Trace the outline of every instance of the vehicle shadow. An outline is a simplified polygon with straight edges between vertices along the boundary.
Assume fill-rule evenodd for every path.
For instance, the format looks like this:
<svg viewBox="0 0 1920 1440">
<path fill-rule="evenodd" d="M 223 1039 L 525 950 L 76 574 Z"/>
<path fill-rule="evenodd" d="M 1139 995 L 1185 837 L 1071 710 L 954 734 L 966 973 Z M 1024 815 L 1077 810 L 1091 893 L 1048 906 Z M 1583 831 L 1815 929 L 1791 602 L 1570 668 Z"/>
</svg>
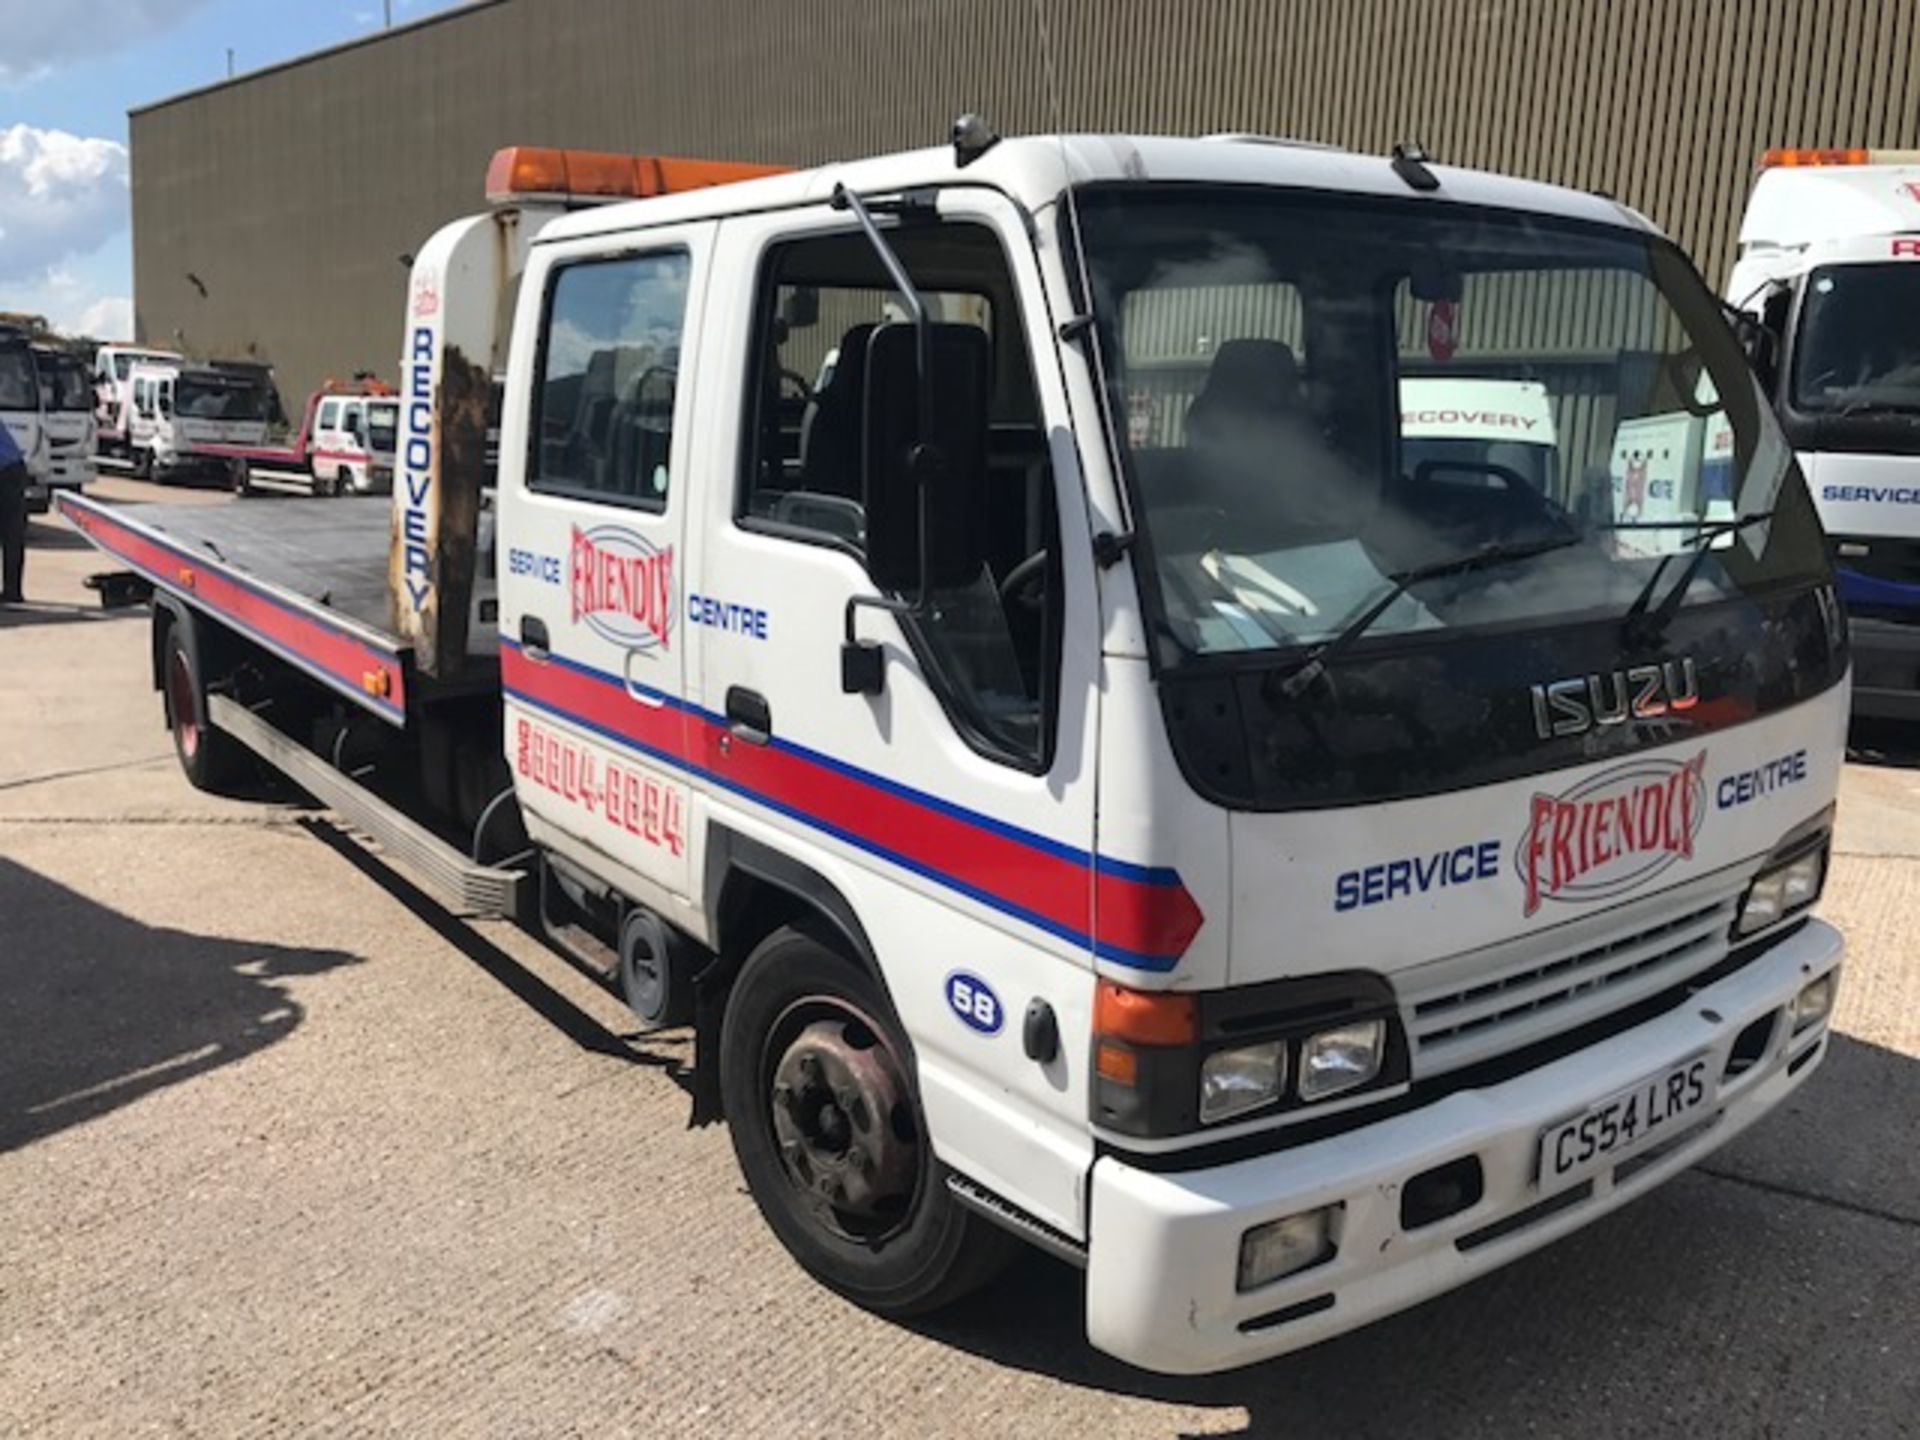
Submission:
<svg viewBox="0 0 1920 1440">
<path fill-rule="evenodd" d="M 1883 767 L 1915 769 L 1920 767 L 1920 727 L 1898 721 L 1868 718 L 1855 718 L 1850 725 L 1847 746 L 1847 759 L 1851 762 Z"/>
<path fill-rule="evenodd" d="M 303 1020 L 304 1010 L 278 981 L 327 972 L 359 961 L 351 954 L 226 939 L 145 925 L 13 861 L 0 857 L 0 1153 L 13 1150 L 261 1050 L 290 1034 Z"/>
<path fill-rule="evenodd" d="M 32 598 L 31 589 L 32 582 L 30 573 L 27 582 L 28 599 L 25 604 L 0 606 L 0 630 L 59 624 L 87 623 L 125 619 L 134 614 L 145 615 L 144 608 L 137 610 L 126 608 L 111 609 L 53 601 L 37 601 Z"/>
<path fill-rule="evenodd" d="M 319 816 L 303 819 L 300 826 L 335 852 L 534 1013 L 587 1052 L 658 1070 L 691 1096 L 695 1086 L 690 1038 L 683 1029 L 644 1034 L 615 1032 L 515 958 L 455 915 L 401 874 L 380 861 L 329 820 Z"/>
<path fill-rule="evenodd" d="M 1244 1408 L 1246 1436 L 1746 1436 L 1915 1433 L 1918 1383 L 1907 1361 L 1920 1312 L 1920 1158 L 1911 1138 L 1920 1106 L 1920 1061 L 1845 1037 L 1833 1038 L 1826 1069 L 1777 1113 L 1699 1167 L 1569 1238 L 1420 1307 L 1301 1352 L 1224 1374 L 1193 1378 L 1151 1376 L 1088 1347 L 1081 1276 L 1036 1252 L 966 1305 L 915 1325 L 924 1334 L 998 1363 L 1090 1388 L 1177 1405 Z"/>
<path fill-rule="evenodd" d="M 27 539 L 28 550 L 83 550 L 89 548 L 91 541 L 54 514 L 35 516 L 30 520 Z"/>
</svg>

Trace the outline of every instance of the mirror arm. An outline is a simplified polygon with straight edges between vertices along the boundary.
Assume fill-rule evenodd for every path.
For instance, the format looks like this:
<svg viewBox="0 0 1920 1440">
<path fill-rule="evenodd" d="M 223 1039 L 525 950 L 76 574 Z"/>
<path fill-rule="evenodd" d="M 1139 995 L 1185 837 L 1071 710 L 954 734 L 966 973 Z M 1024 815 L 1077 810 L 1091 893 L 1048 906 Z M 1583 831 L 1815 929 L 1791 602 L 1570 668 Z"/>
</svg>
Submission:
<svg viewBox="0 0 1920 1440">
<path fill-rule="evenodd" d="M 865 204 L 843 184 L 836 183 L 831 200 L 832 207 L 852 213 L 886 271 L 915 328 L 919 426 L 922 441 L 932 432 L 934 408 L 931 323 L 925 303 L 896 253 L 877 226 Z M 924 602 L 926 591 L 926 539 L 923 525 L 921 538 L 922 560 L 920 599 Z"/>
<path fill-rule="evenodd" d="M 847 693 L 878 694 L 883 686 L 883 653 L 876 642 L 862 642 L 857 638 L 856 615 L 862 607 L 908 617 L 924 613 L 929 606 L 930 542 L 927 509 L 927 477 L 922 467 L 932 458 L 926 454 L 925 438 L 932 433 L 934 408 L 931 322 L 925 304 L 901 260 L 881 232 L 861 199 L 843 184 L 835 184 L 830 203 L 834 208 L 851 212 L 883 266 L 915 328 L 919 441 L 914 458 L 917 472 L 919 574 L 915 597 L 910 601 L 875 595 L 850 595 L 844 611 L 844 641 L 842 649 L 842 690 Z"/>
</svg>

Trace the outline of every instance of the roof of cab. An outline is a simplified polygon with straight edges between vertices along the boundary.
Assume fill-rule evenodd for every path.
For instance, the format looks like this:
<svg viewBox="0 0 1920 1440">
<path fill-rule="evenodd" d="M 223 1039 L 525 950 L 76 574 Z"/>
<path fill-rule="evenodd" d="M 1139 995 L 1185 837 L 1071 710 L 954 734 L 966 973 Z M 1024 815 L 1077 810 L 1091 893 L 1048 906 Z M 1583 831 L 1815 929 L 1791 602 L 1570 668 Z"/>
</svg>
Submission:
<svg viewBox="0 0 1920 1440">
<path fill-rule="evenodd" d="M 1441 186 L 1425 194 L 1414 191 L 1395 173 L 1390 158 L 1258 137 L 1189 138 L 1105 134 L 1007 138 L 963 170 L 948 146 L 825 165 L 816 168 L 649 199 L 589 207 L 558 218 L 543 228 L 538 241 L 545 243 L 660 225 L 824 203 L 838 183 L 864 194 L 939 184 L 978 184 L 1000 189 L 1036 212 L 1055 201 L 1066 185 L 1112 180 L 1248 184 L 1470 204 L 1556 216 L 1659 233 L 1643 215 L 1607 197 L 1523 179 L 1429 163 Z"/>
</svg>

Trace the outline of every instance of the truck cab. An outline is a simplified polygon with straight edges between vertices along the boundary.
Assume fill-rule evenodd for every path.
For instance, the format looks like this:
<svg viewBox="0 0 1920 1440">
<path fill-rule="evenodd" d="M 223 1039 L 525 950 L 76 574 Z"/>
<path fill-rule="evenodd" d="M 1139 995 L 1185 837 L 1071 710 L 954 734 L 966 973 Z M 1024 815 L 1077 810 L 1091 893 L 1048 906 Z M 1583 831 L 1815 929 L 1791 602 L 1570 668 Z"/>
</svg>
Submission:
<svg viewBox="0 0 1920 1440">
<path fill-rule="evenodd" d="M 50 492 L 82 489 L 95 479 L 95 397 L 86 364 L 79 356 L 60 348 L 41 346 L 34 349 L 43 412 L 45 481 Z"/>
<path fill-rule="evenodd" d="M 1920 721 L 1920 335 L 1911 318 L 1920 299 L 1920 152 L 1849 150 L 1776 150 L 1764 156 L 1741 226 L 1738 258 L 1727 285 L 1727 300 L 1746 314 L 1762 346 L 1758 367 L 1825 526 L 1854 638 L 1853 704 L 1855 714 Z"/>
<path fill-rule="evenodd" d="M 174 352 L 135 346 L 103 345 L 96 351 L 93 376 L 96 399 L 97 447 L 99 455 L 130 456 L 129 433 L 133 412 L 132 370 L 135 365 L 145 363 L 164 365 L 179 363 L 184 357 Z"/>
<path fill-rule="evenodd" d="M 929 153 L 568 214 L 540 227 L 520 276 L 501 436 L 499 605 L 506 750 L 534 843 L 722 955 L 742 893 L 818 897 L 817 944 L 867 968 L 908 1043 L 927 1135 L 954 1193 L 1080 1255 L 1095 1343 L 1160 1369 L 1208 1369 L 1290 1349 L 1477 1272 L 1618 1203 L 1748 1123 L 1814 1062 L 1797 997 L 1839 954 L 1818 923 L 1762 920 L 1792 865 L 1796 908 L 1817 890 L 1846 707 L 1846 644 L 1815 509 L 1709 290 L 1646 221 L 1608 200 L 1450 171 L 1428 199 L 1385 163 L 1267 144 L 1111 138 L 1002 142 L 965 170 Z M 787 937 L 742 955 L 751 1059 L 721 1054 L 728 1113 L 754 1196 L 802 1262 L 873 1304 L 899 1299 L 906 1281 L 868 1253 L 915 1210 L 915 1153 L 882 1139 L 846 1165 L 859 1110 L 909 1083 L 873 1057 L 872 990 L 827 987 L 812 951 Z M 1660 443 L 1675 470 L 1665 509 L 1628 491 L 1632 449 Z M 1708 526 L 1699 478 L 1725 480 L 1730 517 Z"/>
<path fill-rule="evenodd" d="M 384 494 L 391 491 L 399 413 L 398 401 L 389 395 L 342 395 L 321 397 L 314 412 L 308 458 L 317 491 L 329 494 Z"/>
<path fill-rule="evenodd" d="M 130 406 L 126 441 L 137 473 L 163 481 L 204 473 L 226 473 L 235 462 L 203 447 L 260 447 L 267 439 L 269 401 L 265 386 L 257 377 L 216 367 L 146 361 L 132 365 L 129 376 Z"/>
<path fill-rule="evenodd" d="M 46 440 L 44 418 L 32 348 L 26 332 L 0 324 L 0 424 L 6 425 L 26 462 L 29 478 L 26 504 L 31 512 L 45 512 L 49 503 L 45 469 Z"/>
</svg>

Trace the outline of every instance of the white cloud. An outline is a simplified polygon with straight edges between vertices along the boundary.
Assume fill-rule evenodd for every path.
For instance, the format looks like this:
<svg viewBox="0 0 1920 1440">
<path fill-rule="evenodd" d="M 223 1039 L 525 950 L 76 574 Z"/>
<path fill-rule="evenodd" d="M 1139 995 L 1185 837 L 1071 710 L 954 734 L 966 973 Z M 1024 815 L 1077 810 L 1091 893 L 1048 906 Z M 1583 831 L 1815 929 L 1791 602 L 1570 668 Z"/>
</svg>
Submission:
<svg viewBox="0 0 1920 1440">
<path fill-rule="evenodd" d="M 67 132 L 17 124 L 0 130 L 0 282 L 35 280 L 45 282 L 62 261 L 93 252 L 129 223 L 127 148 L 110 139 L 78 137 Z"/>
<path fill-rule="evenodd" d="M 103 339 L 131 339 L 134 332 L 134 316 L 132 298 L 121 296 L 106 296 L 95 300 L 83 309 L 71 323 L 60 327 L 68 333 Z"/>
<path fill-rule="evenodd" d="M 89 0 L 83 11 L 71 3 L 51 3 L 47 0 L 0 0 L 0 31 L 6 38 L 0 54 L 0 83 L 14 83 L 55 68 L 64 61 L 96 59 L 111 52 L 140 45 L 160 33 L 177 26 L 206 5 L 209 0 Z"/>
</svg>

